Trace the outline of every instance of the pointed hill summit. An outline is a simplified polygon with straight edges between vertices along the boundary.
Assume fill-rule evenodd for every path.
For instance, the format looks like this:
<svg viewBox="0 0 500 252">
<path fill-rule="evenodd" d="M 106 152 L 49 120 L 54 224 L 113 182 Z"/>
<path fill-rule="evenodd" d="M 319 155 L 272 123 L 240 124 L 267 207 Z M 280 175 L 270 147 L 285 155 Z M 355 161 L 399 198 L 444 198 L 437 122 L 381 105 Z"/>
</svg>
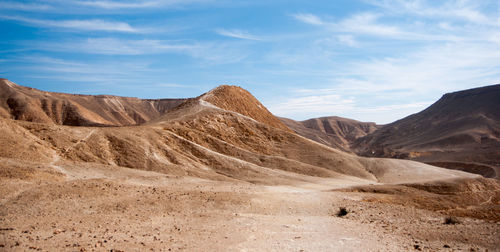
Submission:
<svg viewBox="0 0 500 252">
<path fill-rule="evenodd" d="M 236 86 L 222 85 L 200 96 L 200 99 L 222 109 L 236 112 L 260 122 L 277 128 L 289 131 L 289 128 L 270 112 L 248 91 L 240 87 Z"/>
</svg>

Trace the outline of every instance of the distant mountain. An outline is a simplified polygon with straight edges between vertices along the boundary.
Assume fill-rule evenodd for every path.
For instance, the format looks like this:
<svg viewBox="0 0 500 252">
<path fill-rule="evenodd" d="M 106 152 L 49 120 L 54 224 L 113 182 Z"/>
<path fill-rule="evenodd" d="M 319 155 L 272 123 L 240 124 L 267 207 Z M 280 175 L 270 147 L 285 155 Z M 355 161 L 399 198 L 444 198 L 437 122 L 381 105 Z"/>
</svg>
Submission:
<svg viewBox="0 0 500 252">
<path fill-rule="evenodd" d="M 311 119 L 303 121 L 296 121 L 286 118 L 280 118 L 280 120 L 297 133 L 305 137 L 315 141 L 344 151 L 351 152 L 350 145 L 357 139 L 365 136 L 377 130 L 381 126 L 371 122 L 360 122 L 355 120 L 333 116 L 331 117 L 324 117 Z"/>
<path fill-rule="evenodd" d="M 123 97 L 107 95 L 78 95 L 48 92 L 18 85 L 6 79 L 0 79 L 0 117 L 43 123 L 78 126 L 116 126 L 137 125 L 156 118 L 185 101 L 185 99 L 141 99 L 129 97 Z"/>
<path fill-rule="evenodd" d="M 500 178 L 500 85 L 494 85 L 445 94 L 440 100 L 421 112 L 414 114 L 390 124 L 386 125 L 374 132 L 357 140 L 353 145 L 353 149 L 359 154 L 365 156 L 403 158 L 421 161 L 449 168 L 462 170 L 482 174 L 488 177 Z"/>
</svg>

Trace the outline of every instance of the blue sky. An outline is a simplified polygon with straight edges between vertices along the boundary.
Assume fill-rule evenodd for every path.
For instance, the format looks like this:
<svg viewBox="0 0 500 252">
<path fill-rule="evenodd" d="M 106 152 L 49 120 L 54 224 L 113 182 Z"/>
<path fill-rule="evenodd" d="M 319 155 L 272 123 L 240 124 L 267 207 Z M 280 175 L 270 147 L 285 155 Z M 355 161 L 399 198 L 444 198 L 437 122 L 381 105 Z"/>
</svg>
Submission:
<svg viewBox="0 0 500 252">
<path fill-rule="evenodd" d="M 0 1 L 0 76 L 22 85 L 50 91 L 90 94 L 110 94 L 145 98 L 194 97 L 221 84 L 238 85 L 250 91 L 275 114 L 299 120 L 315 117 L 336 115 L 364 121 L 387 123 L 424 109 L 447 92 L 500 83 L 500 2 L 496 0 L 405 1 L 401 0 L 319 1 L 269 0 L 144 0 L 140 1 L 88 0 Z"/>
</svg>

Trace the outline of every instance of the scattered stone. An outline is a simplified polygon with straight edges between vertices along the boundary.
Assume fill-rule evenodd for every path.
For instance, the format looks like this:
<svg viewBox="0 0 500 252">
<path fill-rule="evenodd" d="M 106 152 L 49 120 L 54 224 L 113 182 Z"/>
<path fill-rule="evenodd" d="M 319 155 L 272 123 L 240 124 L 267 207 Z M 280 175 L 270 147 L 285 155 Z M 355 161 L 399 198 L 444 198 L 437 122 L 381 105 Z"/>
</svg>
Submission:
<svg viewBox="0 0 500 252">
<path fill-rule="evenodd" d="M 461 222 L 457 217 L 451 216 L 449 216 L 445 218 L 444 224 L 448 225 L 452 225 L 461 224 Z"/>
<path fill-rule="evenodd" d="M 340 207 L 338 213 L 337 211 L 337 216 L 340 217 L 346 216 L 349 212 L 345 207 Z"/>
</svg>

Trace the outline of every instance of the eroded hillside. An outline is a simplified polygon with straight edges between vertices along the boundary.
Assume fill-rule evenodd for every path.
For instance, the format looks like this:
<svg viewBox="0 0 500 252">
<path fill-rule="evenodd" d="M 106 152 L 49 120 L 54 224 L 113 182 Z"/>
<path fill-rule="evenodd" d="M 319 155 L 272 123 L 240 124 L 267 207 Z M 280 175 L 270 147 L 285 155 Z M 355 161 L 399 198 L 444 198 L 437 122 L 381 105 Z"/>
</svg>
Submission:
<svg viewBox="0 0 500 252">
<path fill-rule="evenodd" d="M 122 97 L 106 95 L 78 95 L 40 91 L 36 89 L 21 86 L 5 79 L 0 79 L 0 117 L 41 123 L 78 126 L 121 126 L 141 124 L 158 117 L 186 100 L 184 99 L 156 99 L 147 100 L 129 97 Z"/>
</svg>

